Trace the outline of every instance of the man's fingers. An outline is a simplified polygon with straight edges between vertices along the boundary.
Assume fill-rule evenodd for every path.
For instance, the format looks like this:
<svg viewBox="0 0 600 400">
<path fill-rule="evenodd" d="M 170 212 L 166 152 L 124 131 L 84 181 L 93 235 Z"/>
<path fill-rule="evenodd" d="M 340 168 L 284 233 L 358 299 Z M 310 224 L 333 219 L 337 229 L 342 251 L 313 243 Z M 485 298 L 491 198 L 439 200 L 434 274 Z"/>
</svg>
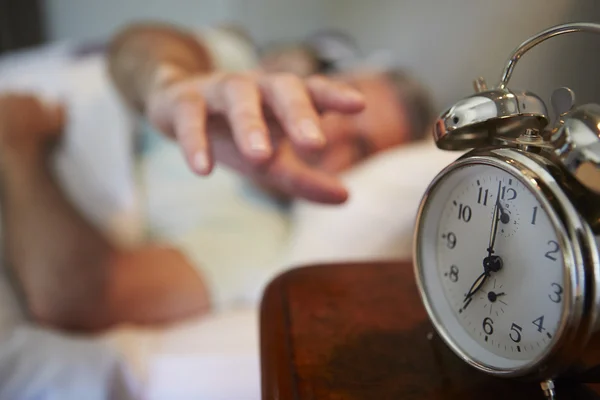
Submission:
<svg viewBox="0 0 600 400">
<path fill-rule="evenodd" d="M 307 77 L 306 84 L 315 105 L 319 111 L 336 111 L 344 113 L 354 113 L 362 111 L 365 106 L 364 100 L 362 94 L 358 91 L 350 86 L 342 82 L 332 80 L 322 76 L 318 76 Z"/>
<path fill-rule="evenodd" d="M 206 130 L 206 108 L 201 97 L 199 96 L 189 96 L 183 99 L 173 106 L 172 117 L 174 134 L 180 146 L 191 169 L 201 175 L 208 175 L 212 170 L 213 162 Z"/>
<path fill-rule="evenodd" d="M 280 150 L 270 166 L 266 176 L 269 183 L 288 195 L 305 199 L 311 201 L 328 204 L 340 204 L 346 201 L 348 197 L 348 191 L 340 181 L 334 177 L 316 169 L 310 167 L 299 159 L 293 152 L 291 146 L 284 146 Z"/>
<path fill-rule="evenodd" d="M 254 80 L 244 76 L 233 75 L 227 78 L 221 83 L 225 109 L 224 112 L 232 129 L 235 142 L 243 156 L 251 162 L 263 162 L 269 159 L 272 155 L 273 150 L 268 130 L 262 112 L 261 97 L 259 89 Z"/>
<path fill-rule="evenodd" d="M 231 168 L 262 183 L 267 187 L 272 188 L 289 196 L 301 198 L 320 203 L 335 204 L 343 203 L 348 198 L 348 193 L 344 186 L 336 178 L 316 169 L 311 168 L 299 158 L 295 152 L 292 143 L 287 139 L 282 140 L 275 149 L 273 157 L 265 163 L 260 165 L 251 165 L 240 153 L 239 148 L 224 136 L 219 135 L 212 140 L 214 156 Z"/>
<path fill-rule="evenodd" d="M 298 146 L 305 149 L 321 149 L 325 144 L 325 137 L 321 129 L 319 118 L 304 82 L 299 78 L 290 74 L 268 75 L 260 79 L 260 84 L 265 100 L 292 141 Z"/>
</svg>

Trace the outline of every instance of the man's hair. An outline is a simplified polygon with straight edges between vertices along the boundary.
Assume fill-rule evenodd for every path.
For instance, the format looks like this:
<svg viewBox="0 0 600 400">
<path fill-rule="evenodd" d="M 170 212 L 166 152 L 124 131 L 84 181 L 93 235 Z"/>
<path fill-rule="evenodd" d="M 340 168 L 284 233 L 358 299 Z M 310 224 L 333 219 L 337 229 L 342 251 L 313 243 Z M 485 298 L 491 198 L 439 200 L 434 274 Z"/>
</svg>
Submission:
<svg viewBox="0 0 600 400">
<path fill-rule="evenodd" d="M 430 130 L 435 118 L 435 113 L 432 99 L 428 89 L 417 79 L 410 75 L 406 70 L 400 69 L 385 70 L 385 75 L 393 86 L 393 89 L 401 103 L 405 108 L 407 116 L 410 122 L 411 130 L 411 141 L 419 140 L 424 138 L 430 134 Z"/>
<path fill-rule="evenodd" d="M 324 29 L 316 32 L 307 37 L 304 41 L 305 45 L 312 50 L 319 64 L 320 73 L 328 74 L 338 71 L 342 65 L 355 62 L 363 57 L 362 53 L 356 40 L 350 35 L 345 32 L 333 29 Z"/>
</svg>

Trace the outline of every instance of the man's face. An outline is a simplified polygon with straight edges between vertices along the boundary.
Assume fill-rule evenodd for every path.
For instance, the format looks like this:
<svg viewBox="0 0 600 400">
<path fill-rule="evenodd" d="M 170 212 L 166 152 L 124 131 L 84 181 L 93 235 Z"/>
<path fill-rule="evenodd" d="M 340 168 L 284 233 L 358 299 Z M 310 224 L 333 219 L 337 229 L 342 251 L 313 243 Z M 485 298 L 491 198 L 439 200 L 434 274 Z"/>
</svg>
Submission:
<svg viewBox="0 0 600 400">
<path fill-rule="evenodd" d="M 329 141 L 323 152 L 310 160 L 311 164 L 318 166 L 325 171 L 331 173 L 339 173 L 355 165 L 369 156 L 406 142 L 410 140 L 410 127 L 403 106 L 394 91 L 392 84 L 385 75 L 373 73 L 353 76 L 345 79 L 365 96 L 366 107 L 364 111 L 353 116 L 346 116 L 332 113 L 323 116 L 322 127 Z"/>
<path fill-rule="evenodd" d="M 355 165 L 369 156 L 410 140 L 410 128 L 404 106 L 399 100 L 392 83 L 384 74 L 372 72 L 338 77 L 364 94 L 366 105 L 365 111 L 353 116 L 332 113 L 322 116 L 322 127 L 328 140 L 327 148 L 318 154 L 303 155 L 304 160 L 328 173 L 339 173 Z M 261 69 L 270 72 L 291 72 L 301 76 L 312 75 L 316 66 L 308 52 L 300 48 L 289 48 L 278 52 L 274 51 L 261 59 Z"/>
</svg>

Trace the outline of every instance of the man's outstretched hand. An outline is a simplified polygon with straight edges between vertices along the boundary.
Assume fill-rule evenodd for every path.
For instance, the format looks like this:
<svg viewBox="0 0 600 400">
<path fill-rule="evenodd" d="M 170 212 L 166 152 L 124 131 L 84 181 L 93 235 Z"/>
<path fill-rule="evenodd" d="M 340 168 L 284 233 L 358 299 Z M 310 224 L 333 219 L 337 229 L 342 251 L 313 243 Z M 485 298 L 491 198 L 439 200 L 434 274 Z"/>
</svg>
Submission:
<svg viewBox="0 0 600 400">
<path fill-rule="evenodd" d="M 309 166 L 303 159 L 303 155 L 321 151 L 326 146 L 327 140 L 320 127 L 320 114 L 324 112 L 336 112 L 349 114 L 359 112 L 365 107 L 361 94 L 347 85 L 319 76 L 302 79 L 292 74 L 266 74 L 260 73 L 236 74 L 219 72 L 202 76 L 177 79 L 165 79 L 165 84 L 159 81 L 146 100 L 146 113 L 151 123 L 168 136 L 177 141 L 190 168 L 200 175 L 208 175 L 216 162 L 229 166 L 258 182 L 293 197 L 298 197 L 313 201 L 334 204 L 344 202 L 349 194 L 336 178 Z"/>
</svg>

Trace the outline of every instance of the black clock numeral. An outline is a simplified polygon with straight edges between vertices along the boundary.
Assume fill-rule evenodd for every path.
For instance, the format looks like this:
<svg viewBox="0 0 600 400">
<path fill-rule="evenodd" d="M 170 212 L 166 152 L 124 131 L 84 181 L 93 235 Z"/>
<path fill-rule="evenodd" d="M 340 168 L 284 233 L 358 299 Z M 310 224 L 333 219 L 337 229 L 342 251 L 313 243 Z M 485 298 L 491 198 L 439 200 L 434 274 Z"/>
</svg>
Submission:
<svg viewBox="0 0 600 400">
<path fill-rule="evenodd" d="M 493 321 L 491 318 L 487 317 L 483 320 L 483 328 L 484 332 L 488 335 L 492 335 L 494 330 L 493 329 Z"/>
<path fill-rule="evenodd" d="M 545 253 L 545 257 L 553 261 L 557 261 L 557 257 L 555 256 L 559 251 L 559 243 L 553 240 L 551 240 L 547 243 L 552 249 L 548 251 Z"/>
<path fill-rule="evenodd" d="M 453 249 L 456 247 L 457 241 L 456 235 L 452 232 L 448 232 L 447 234 L 442 234 L 442 238 L 445 239 L 446 239 L 446 245 L 449 249 Z"/>
<path fill-rule="evenodd" d="M 534 208 L 533 206 L 533 212 L 531 224 L 534 225 L 535 225 L 537 215 L 538 207 L 539 206 L 535 206 Z"/>
<path fill-rule="evenodd" d="M 516 343 L 519 343 L 521 340 L 522 327 L 514 323 L 513 323 L 511 327 L 511 331 L 509 335 L 511 340 Z"/>
<path fill-rule="evenodd" d="M 542 316 L 538 318 L 531 322 L 537 327 L 538 332 L 540 332 L 540 333 L 546 329 L 543 326 L 544 321 L 544 317 L 542 314 Z"/>
<path fill-rule="evenodd" d="M 517 193 L 515 189 L 511 188 L 507 188 L 506 186 L 503 186 L 501 190 L 501 199 L 504 200 L 508 201 L 513 200 L 517 197 Z"/>
<path fill-rule="evenodd" d="M 470 206 L 461 204 L 460 202 L 459 206 L 458 215 L 458 219 L 468 223 L 471 219 L 472 215 L 472 211 Z"/>
<path fill-rule="evenodd" d="M 556 283 L 552 283 L 551 286 L 553 287 L 554 291 L 552 294 L 548 295 L 548 296 L 552 302 L 556 303 L 560 303 L 562 300 L 563 289 L 560 285 Z"/>
<path fill-rule="evenodd" d="M 480 186 L 479 191 L 477 204 L 482 204 L 486 207 L 487 203 L 489 191 L 488 189 L 483 190 Z"/>
<path fill-rule="evenodd" d="M 449 272 L 447 273 L 446 274 L 451 282 L 457 282 L 459 278 L 459 270 L 457 266 L 456 265 L 452 265 L 450 268 Z"/>
</svg>

